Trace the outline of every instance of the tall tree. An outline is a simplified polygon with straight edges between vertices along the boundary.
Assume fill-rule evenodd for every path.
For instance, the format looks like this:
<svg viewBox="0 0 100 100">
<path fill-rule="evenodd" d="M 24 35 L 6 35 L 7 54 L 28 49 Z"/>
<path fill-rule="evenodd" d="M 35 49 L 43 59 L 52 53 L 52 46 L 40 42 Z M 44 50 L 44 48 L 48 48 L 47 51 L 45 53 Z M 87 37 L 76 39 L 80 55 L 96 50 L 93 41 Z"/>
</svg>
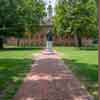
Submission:
<svg viewBox="0 0 100 100">
<path fill-rule="evenodd" d="M 3 38 L 1 37 L 9 36 L 13 36 L 11 35 L 19 37 L 24 36 L 25 31 L 26 32 L 30 32 L 35 33 L 37 30 L 37 24 L 39 27 L 40 21 L 43 17 L 45 14 L 45 2 L 44 4 L 43 0 L 0 0 L 0 48 L 3 48 Z"/>
<path fill-rule="evenodd" d="M 95 0 L 62 0 L 62 2 L 59 0 L 58 0 L 58 4 L 56 6 L 56 15 L 54 21 L 54 23 L 55 31 L 60 34 L 67 34 L 67 33 L 72 35 L 76 35 L 77 37 L 78 42 L 78 46 L 82 46 L 82 42 L 81 40 L 82 36 L 93 36 L 93 37 L 97 35 L 97 8 Z"/>
</svg>

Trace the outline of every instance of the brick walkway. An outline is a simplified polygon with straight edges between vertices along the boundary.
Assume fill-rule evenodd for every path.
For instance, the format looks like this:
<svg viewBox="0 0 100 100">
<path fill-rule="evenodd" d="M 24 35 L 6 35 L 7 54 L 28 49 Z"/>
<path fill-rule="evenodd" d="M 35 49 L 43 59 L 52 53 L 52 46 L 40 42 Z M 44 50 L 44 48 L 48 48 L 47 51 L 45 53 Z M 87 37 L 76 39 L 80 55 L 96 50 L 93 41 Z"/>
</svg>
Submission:
<svg viewBox="0 0 100 100">
<path fill-rule="evenodd" d="M 67 67 L 67 65 L 65 69 L 65 66 L 62 61 L 61 61 L 59 56 L 56 53 L 52 54 L 48 54 L 45 50 L 44 52 L 40 54 L 36 61 L 32 66 L 32 68 L 30 72 L 25 79 L 24 82 L 16 95 L 13 100 L 92 100 L 90 96 L 88 94 L 86 90 L 81 86 L 79 81 L 78 81 Z"/>
</svg>

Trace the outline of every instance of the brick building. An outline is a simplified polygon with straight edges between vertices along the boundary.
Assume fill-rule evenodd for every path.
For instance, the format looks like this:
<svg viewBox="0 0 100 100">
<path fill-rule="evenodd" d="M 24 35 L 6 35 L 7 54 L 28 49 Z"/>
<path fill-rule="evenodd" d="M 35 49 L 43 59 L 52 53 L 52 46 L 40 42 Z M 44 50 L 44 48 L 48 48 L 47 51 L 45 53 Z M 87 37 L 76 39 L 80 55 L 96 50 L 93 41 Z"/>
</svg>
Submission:
<svg viewBox="0 0 100 100">
<path fill-rule="evenodd" d="M 19 45 L 21 46 L 30 45 L 43 46 L 47 45 L 45 44 L 46 42 L 46 33 L 47 33 L 49 29 L 53 27 L 52 20 L 53 14 L 53 10 L 50 0 L 47 8 L 47 16 L 41 20 L 43 21 L 40 22 L 40 26 L 41 30 L 35 34 L 32 38 L 22 38 L 19 40 L 13 37 L 8 38 L 6 39 L 6 43 L 10 45 L 18 45 L 18 41 L 19 41 Z M 54 35 L 53 38 L 53 44 L 56 45 L 72 46 L 76 46 L 77 44 L 77 40 L 75 36 L 60 36 Z M 84 46 L 88 46 L 92 44 L 93 40 L 92 38 L 83 37 L 82 39 L 82 43 Z"/>
</svg>

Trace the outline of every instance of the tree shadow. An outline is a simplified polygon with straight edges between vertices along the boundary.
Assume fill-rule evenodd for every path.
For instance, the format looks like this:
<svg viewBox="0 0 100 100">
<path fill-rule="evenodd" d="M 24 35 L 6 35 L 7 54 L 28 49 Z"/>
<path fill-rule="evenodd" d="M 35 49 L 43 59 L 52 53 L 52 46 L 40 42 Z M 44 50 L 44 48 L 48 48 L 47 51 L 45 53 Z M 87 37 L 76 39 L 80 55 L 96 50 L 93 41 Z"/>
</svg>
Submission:
<svg viewBox="0 0 100 100">
<path fill-rule="evenodd" d="M 33 50 L 40 50 L 44 48 L 42 47 L 16 47 L 12 48 L 6 48 L 0 49 L 0 51 L 15 51 L 13 50 L 17 51 L 21 51 L 28 50 L 28 51 Z"/>
<path fill-rule="evenodd" d="M 24 78 L 26 74 L 29 70 L 31 66 L 30 64 L 32 64 L 32 60 L 30 59 L 18 59 L 20 58 L 16 59 L 15 58 L 9 59 L 11 58 L 7 59 L 4 59 L 0 58 L 0 92 L 1 90 L 0 95 L 0 100 L 11 100 L 12 96 L 15 95 L 16 92 L 20 85 L 23 80 L 23 78 Z"/>
<path fill-rule="evenodd" d="M 64 64 L 68 64 L 69 65 L 69 69 L 71 69 L 74 74 L 78 77 L 80 81 L 82 81 L 91 94 L 95 97 L 95 100 L 97 100 L 98 96 L 97 89 L 98 91 L 98 65 L 94 64 L 82 63 L 78 63 L 77 60 L 72 59 L 74 60 L 70 60 L 63 58 L 62 60 L 66 63 Z"/>
<path fill-rule="evenodd" d="M 77 80 L 76 82 L 76 80 L 70 71 L 66 70 L 65 66 L 59 59 L 53 58 L 46 58 L 38 60 L 34 65 L 33 63 L 32 69 L 30 73 L 27 77 L 26 79 L 19 90 L 14 99 L 15 100 L 29 99 L 33 100 L 63 100 L 65 99 L 70 100 L 81 99 L 83 100 L 85 94 L 87 93 L 85 89 L 81 87 L 81 86 Z M 44 64 L 45 61 L 45 66 Z"/>
<path fill-rule="evenodd" d="M 78 98 L 84 94 L 84 92 L 81 92 L 81 95 L 79 90 L 77 90 L 77 93 L 75 92 L 77 88 L 77 84 L 72 81 L 73 79 L 69 72 L 67 72 L 66 68 L 62 69 L 63 66 L 64 68 L 64 64 L 59 63 L 59 60 L 55 58 L 51 58 L 53 59 L 41 59 L 37 61 L 37 63 L 33 64 L 32 67 L 31 73 L 26 81 L 24 81 L 24 86 L 23 83 L 21 87 L 28 86 L 28 88 L 31 87 L 31 90 L 27 89 L 23 94 L 23 98 L 21 99 L 26 99 L 24 98 L 30 99 L 32 98 L 37 100 L 38 98 L 39 100 L 41 96 L 42 98 L 42 100 L 47 100 L 48 97 L 51 100 L 57 100 L 60 98 L 68 98 L 68 100 L 70 100 L 70 99 L 74 100 L 77 98 Z M 4 92 L 2 93 L 1 91 L 1 94 L 0 99 L 3 100 L 11 100 L 11 99 L 15 94 L 19 88 L 23 80 L 23 79 L 28 72 L 31 67 L 30 64 L 32 64 L 32 60 L 30 59 L 14 59 L 16 58 L 8 59 L 2 59 L 1 57 L 0 62 L 0 90 Z M 68 94 L 71 94 L 67 91 L 70 91 L 71 88 L 75 89 L 74 93 L 70 95 Z M 91 75 L 93 71 L 94 75 L 95 74 L 93 70 L 92 72 L 93 68 L 90 72 Z M 46 64 L 46 66 L 44 66 L 43 62 L 47 63 Z M 38 63 L 41 65 L 42 66 L 38 66 Z M 72 61 L 76 63 L 76 61 L 74 60 Z M 20 96 L 19 94 L 16 96 Z M 40 91 L 41 93 L 37 92 Z M 72 99 L 72 98 L 74 97 L 74 99 Z M 86 66 L 85 64 L 84 66 Z M 55 69 L 54 67 L 55 65 Z M 97 67 L 96 65 L 95 67 Z M 22 89 L 21 91 L 23 91 Z M 17 98 L 16 100 L 18 100 Z M 52 70 L 53 69 L 55 70 Z M 69 76 L 66 76 L 67 75 Z M 93 87 L 93 84 L 92 85 Z M 47 91 L 49 92 L 46 92 Z M 46 94 L 47 93 L 49 94 Z"/>
<path fill-rule="evenodd" d="M 94 47 L 81 47 L 78 49 L 82 50 L 86 50 L 91 51 L 98 50 L 98 47 L 96 46 L 92 46 Z"/>
<path fill-rule="evenodd" d="M 65 63 L 69 63 L 75 66 L 73 67 L 72 65 L 71 68 L 73 70 L 75 70 L 75 72 L 81 74 L 81 76 L 83 72 L 85 74 L 83 74 L 86 79 L 97 81 L 98 79 L 98 65 L 94 64 L 82 63 L 78 63 L 77 60 L 71 60 L 63 59 Z"/>
</svg>

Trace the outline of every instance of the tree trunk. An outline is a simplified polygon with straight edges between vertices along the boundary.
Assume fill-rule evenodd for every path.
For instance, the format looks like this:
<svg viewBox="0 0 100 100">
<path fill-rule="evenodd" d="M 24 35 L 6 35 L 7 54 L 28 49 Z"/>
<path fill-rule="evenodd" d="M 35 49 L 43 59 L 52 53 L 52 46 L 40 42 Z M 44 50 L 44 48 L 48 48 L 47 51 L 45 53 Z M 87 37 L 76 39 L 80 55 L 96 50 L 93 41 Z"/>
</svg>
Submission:
<svg viewBox="0 0 100 100">
<path fill-rule="evenodd" d="M 0 49 L 3 49 L 3 38 L 0 38 Z"/>
<path fill-rule="evenodd" d="M 82 40 L 80 35 L 78 33 L 77 35 L 78 47 L 82 47 Z"/>
<path fill-rule="evenodd" d="M 17 42 L 17 46 L 20 46 L 20 39 L 18 37 Z"/>
</svg>

